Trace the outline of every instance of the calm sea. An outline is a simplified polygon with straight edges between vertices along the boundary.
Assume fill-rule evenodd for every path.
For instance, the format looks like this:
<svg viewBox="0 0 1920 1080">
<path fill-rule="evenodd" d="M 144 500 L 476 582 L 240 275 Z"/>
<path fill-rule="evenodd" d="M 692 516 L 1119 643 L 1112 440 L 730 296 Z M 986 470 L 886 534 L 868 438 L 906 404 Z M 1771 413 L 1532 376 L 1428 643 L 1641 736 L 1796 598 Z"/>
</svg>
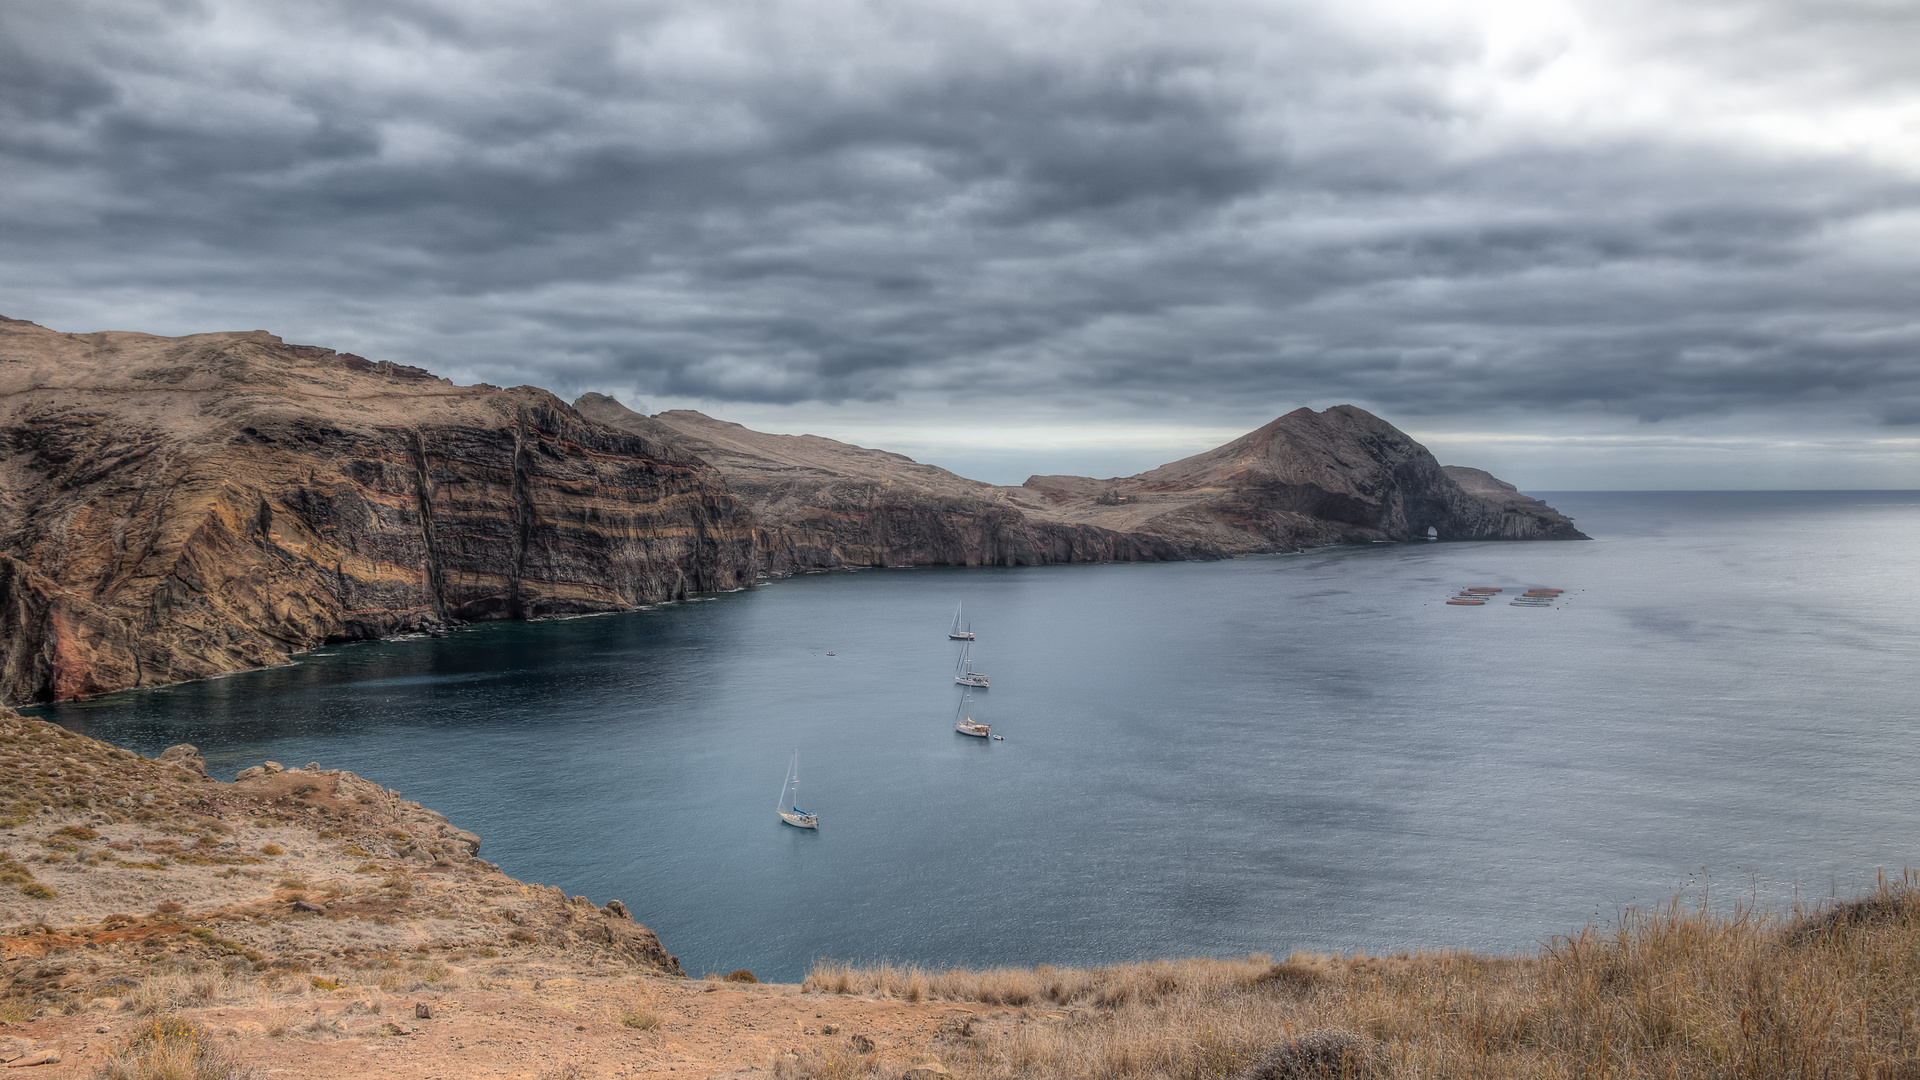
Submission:
<svg viewBox="0 0 1920 1080">
<path fill-rule="evenodd" d="M 192 741 L 223 776 L 264 759 L 351 769 L 443 811 L 486 838 L 483 854 L 517 877 L 628 904 L 695 973 L 743 968 L 791 981 L 819 957 L 932 964 L 1094 963 L 1156 956 L 1451 946 L 1510 951 L 1684 892 L 1788 903 L 1859 889 L 1920 855 L 1920 492 L 1849 493 L 1565 493 L 1548 496 L 1597 539 L 1593 543 L 1372 545 L 1211 563 L 834 572 L 622 616 L 479 628 L 446 638 L 328 647 L 287 668 L 37 710 L 68 727 L 147 752 Z M 1005 741 L 958 737 L 949 617 L 962 601 L 978 635 L 973 657 L 992 682 L 973 708 Z M 1445 606 L 1457 587 L 1565 587 L 1553 609 Z M 817 834 L 781 826 L 772 811 L 794 749 Z"/>
</svg>

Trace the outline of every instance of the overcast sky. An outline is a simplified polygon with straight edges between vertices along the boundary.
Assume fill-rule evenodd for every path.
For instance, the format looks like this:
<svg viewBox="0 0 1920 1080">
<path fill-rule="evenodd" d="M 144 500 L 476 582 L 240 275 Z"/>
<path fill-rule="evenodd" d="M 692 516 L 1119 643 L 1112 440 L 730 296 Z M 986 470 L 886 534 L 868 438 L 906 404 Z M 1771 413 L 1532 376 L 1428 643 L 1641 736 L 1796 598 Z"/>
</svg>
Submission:
<svg viewBox="0 0 1920 1080">
<path fill-rule="evenodd" d="M 69 331 L 259 329 L 473 381 L 609 392 L 645 411 L 688 406 L 769 430 L 815 432 L 905 452 L 980 478 L 1015 483 L 1031 472 L 1131 473 L 1206 448 L 1302 405 L 1358 404 L 1417 434 L 1446 462 L 1485 466 L 1531 490 L 1625 487 L 1920 487 L 1920 4 L 1910 0 L 1402 0 L 1022 2 L 319 0 L 10 0 L 0 7 L 0 313 Z"/>
</svg>

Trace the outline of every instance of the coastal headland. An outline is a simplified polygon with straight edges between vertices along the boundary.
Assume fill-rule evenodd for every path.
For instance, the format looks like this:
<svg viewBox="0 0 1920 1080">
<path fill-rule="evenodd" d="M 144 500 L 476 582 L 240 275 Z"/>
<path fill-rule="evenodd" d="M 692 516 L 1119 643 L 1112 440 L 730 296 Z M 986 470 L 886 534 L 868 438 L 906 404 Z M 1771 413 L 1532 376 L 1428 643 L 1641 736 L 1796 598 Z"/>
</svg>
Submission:
<svg viewBox="0 0 1920 1080">
<path fill-rule="evenodd" d="M 298 344 L 258 331 L 165 337 L 126 332 L 71 334 L 0 318 L 0 702 L 64 700 L 272 665 L 322 644 L 441 629 L 462 622 L 613 612 L 747 584 L 759 576 L 843 566 L 990 565 L 1201 559 L 1367 541 L 1585 539 L 1563 515 L 1479 470 L 1446 466 L 1390 423 L 1352 406 L 1295 411 L 1219 448 L 1128 478 L 1036 476 L 1017 488 L 985 484 L 894 454 L 810 436 L 771 435 L 682 410 L 645 417 L 600 394 L 568 404 L 535 387 L 456 386 L 421 369 Z"/>
<path fill-rule="evenodd" d="M 1616 925 L 1576 930 L 1531 954 L 1499 957 L 1456 952 L 1164 960 L 1085 970 L 1046 967 L 959 971 L 820 963 L 801 985 L 761 985 L 744 971 L 693 978 L 619 900 L 594 901 L 513 879 L 479 857 L 483 839 L 366 778 L 318 767 L 252 766 L 231 783 L 211 779 L 194 748 L 176 745 L 153 759 L 0 709 L 0 1066 L 48 1077 L 138 1076 L 169 1054 L 197 1059 L 196 1077 L 524 1078 L 737 1077 L 1013 1080 L 1017 1077 L 1278 1077 L 1853 1076 L 1899 1080 L 1920 1074 L 1920 883 L 1909 875 L 1857 900 L 1777 917 L 1749 910 L 1628 912 Z"/>
</svg>

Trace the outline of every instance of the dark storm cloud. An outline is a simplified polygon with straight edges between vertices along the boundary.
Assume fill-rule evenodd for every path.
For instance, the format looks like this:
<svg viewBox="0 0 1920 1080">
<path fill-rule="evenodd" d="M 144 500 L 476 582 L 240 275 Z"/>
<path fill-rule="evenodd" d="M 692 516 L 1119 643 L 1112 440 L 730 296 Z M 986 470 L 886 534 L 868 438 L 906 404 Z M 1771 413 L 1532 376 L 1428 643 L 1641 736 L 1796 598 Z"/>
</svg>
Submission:
<svg viewBox="0 0 1920 1080">
<path fill-rule="evenodd" d="M 1356 400 L 1406 416 L 1506 406 L 1598 410 L 1652 419 L 1808 402 L 1904 424 L 1920 415 L 1919 257 L 1920 162 L 1719 128 L 1713 112 L 1847 117 L 1912 107 L 1920 86 L 1900 44 L 1920 32 L 1911 13 L 1862 3 L 1621 8 L 1616 47 L 1689 62 L 1722 104 L 1667 121 L 1579 126 L 1522 117 L 1459 88 L 1490 70 L 1483 43 L 1456 26 L 1413 27 L 1311 3 L 916 4 L 739 2 L 535 5 L 446 3 L 26 2 L 0 11 L 0 284 L 7 314 L 62 324 L 178 332 L 249 325 L 489 380 L 727 401 L 884 401 L 927 393 L 1116 402 L 1201 413 L 1233 403 Z"/>
</svg>

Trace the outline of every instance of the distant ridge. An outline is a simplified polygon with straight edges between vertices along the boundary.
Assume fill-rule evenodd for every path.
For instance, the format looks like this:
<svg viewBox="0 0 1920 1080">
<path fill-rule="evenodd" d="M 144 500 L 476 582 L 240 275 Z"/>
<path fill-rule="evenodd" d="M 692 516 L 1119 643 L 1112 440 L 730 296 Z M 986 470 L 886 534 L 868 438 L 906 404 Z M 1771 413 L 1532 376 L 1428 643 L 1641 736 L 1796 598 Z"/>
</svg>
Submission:
<svg viewBox="0 0 1920 1080">
<path fill-rule="evenodd" d="M 1036 476 L 1017 488 L 981 483 L 897 454 L 812 436 L 769 435 L 683 409 L 648 418 L 596 393 L 567 405 L 537 387 L 457 386 L 422 369 L 286 342 L 261 330 L 168 338 L 122 331 L 72 335 L 0 316 L 0 702 L 73 698 L 286 662 L 294 652 L 330 642 L 440 629 L 463 622 L 620 610 L 744 584 L 757 575 L 848 565 L 999 565 L 1210 558 L 1376 539 L 1582 539 L 1566 518 L 1479 470 L 1443 470 L 1422 446 L 1380 419 L 1352 406 L 1296 411 L 1219 448 L 1128 478 Z"/>
<path fill-rule="evenodd" d="M 1297 410 L 1220 447 L 1127 478 L 1034 475 L 1018 488 L 985 484 L 894 454 L 811 436 L 768 435 L 684 409 L 646 417 L 595 393 L 574 402 L 583 415 L 613 426 L 670 438 L 715 467 L 754 515 L 756 542 L 766 569 L 776 572 L 841 565 L 1026 565 L 1051 562 L 1199 559 L 1345 543 L 1435 537 L 1448 540 L 1585 539 L 1564 516 L 1480 470 L 1440 466 L 1423 446 L 1387 422 L 1355 406 Z"/>
</svg>

